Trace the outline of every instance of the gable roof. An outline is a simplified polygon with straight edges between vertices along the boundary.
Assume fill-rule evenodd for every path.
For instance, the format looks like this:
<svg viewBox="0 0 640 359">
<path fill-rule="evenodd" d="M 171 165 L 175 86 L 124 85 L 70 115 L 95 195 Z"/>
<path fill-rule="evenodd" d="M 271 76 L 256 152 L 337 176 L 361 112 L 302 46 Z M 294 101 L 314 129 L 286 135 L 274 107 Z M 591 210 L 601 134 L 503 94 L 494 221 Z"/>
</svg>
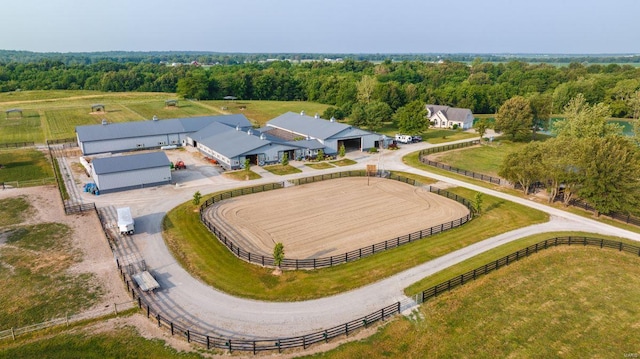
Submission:
<svg viewBox="0 0 640 359">
<path fill-rule="evenodd" d="M 323 140 L 331 137 L 336 134 L 352 126 L 344 124 L 304 115 L 291 112 L 288 112 L 269 121 L 266 125 L 270 127 L 280 128 L 287 131 L 296 133 L 302 136 L 309 136 Z"/>
<path fill-rule="evenodd" d="M 430 112 L 432 118 L 437 112 L 441 111 L 444 114 L 448 121 L 452 121 L 463 122 L 468 118 L 468 115 L 472 115 L 471 109 L 448 107 L 450 106 L 437 105 L 433 105 L 429 104 L 425 106 Z"/>
<path fill-rule="evenodd" d="M 245 116 L 241 114 L 234 115 L 208 116 L 188 118 L 171 119 L 152 121 L 138 121 L 119 123 L 113 123 L 105 125 L 97 125 L 77 126 L 75 129 L 80 142 L 128 138 L 143 136 L 151 136 L 168 134 L 196 132 L 212 123 L 221 123 L 227 126 L 234 127 L 238 126 L 243 128 L 252 126 Z"/>
<path fill-rule="evenodd" d="M 227 129 L 219 132 L 217 129 L 222 129 L 221 125 L 212 125 L 190 137 L 207 147 L 223 155 L 228 158 L 233 158 L 249 152 L 264 146 L 271 145 L 272 142 L 261 138 L 255 135 L 256 131 L 252 130 L 250 135 L 247 131 L 238 131 L 233 128 L 227 127 Z"/>
<path fill-rule="evenodd" d="M 167 156 L 164 152 L 151 152 L 149 153 L 137 154 L 133 155 L 96 158 L 91 162 L 95 173 L 99 175 L 104 174 L 123 172 L 134 170 L 161 167 L 169 168 L 170 162 Z"/>
</svg>

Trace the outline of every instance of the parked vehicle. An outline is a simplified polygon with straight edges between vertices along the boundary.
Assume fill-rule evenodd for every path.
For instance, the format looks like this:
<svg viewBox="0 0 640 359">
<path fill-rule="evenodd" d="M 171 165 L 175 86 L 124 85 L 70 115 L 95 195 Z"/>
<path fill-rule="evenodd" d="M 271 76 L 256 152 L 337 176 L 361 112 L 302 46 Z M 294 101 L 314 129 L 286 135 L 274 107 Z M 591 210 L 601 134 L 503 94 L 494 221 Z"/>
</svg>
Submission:
<svg viewBox="0 0 640 359">
<path fill-rule="evenodd" d="M 129 207 L 124 207 L 122 208 L 117 208 L 117 216 L 118 214 L 117 224 L 121 235 L 122 234 L 126 234 L 131 235 L 135 232 L 134 221 Z"/>
<path fill-rule="evenodd" d="M 415 135 L 413 136 L 412 137 L 412 142 L 414 143 L 421 142 L 423 140 L 422 137 L 423 136 Z"/>
<path fill-rule="evenodd" d="M 395 140 L 398 142 L 406 144 L 411 143 L 412 143 L 412 136 L 408 135 L 396 134 L 395 136 Z"/>
<path fill-rule="evenodd" d="M 185 169 L 186 169 L 186 166 L 184 162 L 180 160 L 175 163 L 174 167 L 176 170 Z"/>
</svg>

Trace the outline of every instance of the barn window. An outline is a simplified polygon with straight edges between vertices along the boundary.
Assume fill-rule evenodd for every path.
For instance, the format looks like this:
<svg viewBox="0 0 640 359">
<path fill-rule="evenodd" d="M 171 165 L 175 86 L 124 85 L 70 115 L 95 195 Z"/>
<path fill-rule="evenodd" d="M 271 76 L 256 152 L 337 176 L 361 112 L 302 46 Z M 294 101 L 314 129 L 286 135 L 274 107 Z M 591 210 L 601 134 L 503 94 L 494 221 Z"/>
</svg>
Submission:
<svg viewBox="0 0 640 359">
<path fill-rule="evenodd" d="M 158 145 L 162 145 L 161 146 L 166 144 L 166 142 L 162 141 L 158 142 Z"/>
<path fill-rule="evenodd" d="M 136 147 L 139 148 L 145 147 L 144 146 L 144 144 L 136 144 Z"/>
<path fill-rule="evenodd" d="M 176 144 L 179 142 L 176 140 L 172 140 L 171 142 L 172 144 Z"/>
</svg>

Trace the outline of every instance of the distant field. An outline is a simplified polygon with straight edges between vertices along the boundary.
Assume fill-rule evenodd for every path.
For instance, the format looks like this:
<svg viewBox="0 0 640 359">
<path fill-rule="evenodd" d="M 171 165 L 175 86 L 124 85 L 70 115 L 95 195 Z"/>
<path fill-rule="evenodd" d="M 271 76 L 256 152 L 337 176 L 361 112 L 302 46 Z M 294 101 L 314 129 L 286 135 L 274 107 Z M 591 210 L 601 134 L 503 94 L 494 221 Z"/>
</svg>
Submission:
<svg viewBox="0 0 640 359">
<path fill-rule="evenodd" d="M 98 124 L 104 119 L 112 123 L 145 120 L 151 119 L 154 115 L 161 119 L 228 114 L 243 114 L 255 124 L 261 126 L 268 121 L 288 111 L 299 112 L 303 110 L 312 117 L 315 113 L 322 114 L 328 105 L 299 101 L 196 101 L 178 100 L 178 107 L 167 107 L 164 102 L 169 99 L 177 99 L 176 94 L 160 93 L 140 93 L 136 92 L 118 93 L 106 93 L 91 91 L 23 91 L 19 92 L 0 93 L 0 143 L 25 142 L 44 143 L 46 139 L 57 139 L 75 137 L 75 126 L 83 125 Z M 23 118 L 7 118 L 5 110 L 16 108 L 23 109 Z M 104 104 L 105 113 L 91 113 L 91 104 Z"/>
<path fill-rule="evenodd" d="M 316 112 L 321 115 L 330 106 L 328 105 L 303 101 L 248 101 L 241 100 L 233 101 L 215 100 L 213 101 L 200 101 L 206 104 L 227 113 L 237 114 L 241 113 L 258 125 L 262 126 L 268 121 L 284 113 L 289 111 L 298 113 L 304 110 L 307 115 L 314 116 Z M 226 107 L 226 111 L 221 109 Z"/>
</svg>

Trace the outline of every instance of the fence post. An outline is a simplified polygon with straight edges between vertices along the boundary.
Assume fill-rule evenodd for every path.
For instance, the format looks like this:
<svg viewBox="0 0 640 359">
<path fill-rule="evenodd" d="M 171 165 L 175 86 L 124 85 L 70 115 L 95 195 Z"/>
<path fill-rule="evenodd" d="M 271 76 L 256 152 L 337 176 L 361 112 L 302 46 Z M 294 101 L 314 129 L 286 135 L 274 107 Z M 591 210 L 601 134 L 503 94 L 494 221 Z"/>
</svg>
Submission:
<svg viewBox="0 0 640 359">
<path fill-rule="evenodd" d="M 114 307 L 115 315 L 118 315 L 117 307 L 117 303 L 114 303 Z"/>
<path fill-rule="evenodd" d="M 170 328 L 172 337 L 174 334 L 174 326 L 173 322 L 170 322 Z"/>
<path fill-rule="evenodd" d="M 15 336 L 15 332 L 13 327 L 11 327 L 11 332 L 12 338 L 15 342 L 16 339 Z"/>
</svg>

